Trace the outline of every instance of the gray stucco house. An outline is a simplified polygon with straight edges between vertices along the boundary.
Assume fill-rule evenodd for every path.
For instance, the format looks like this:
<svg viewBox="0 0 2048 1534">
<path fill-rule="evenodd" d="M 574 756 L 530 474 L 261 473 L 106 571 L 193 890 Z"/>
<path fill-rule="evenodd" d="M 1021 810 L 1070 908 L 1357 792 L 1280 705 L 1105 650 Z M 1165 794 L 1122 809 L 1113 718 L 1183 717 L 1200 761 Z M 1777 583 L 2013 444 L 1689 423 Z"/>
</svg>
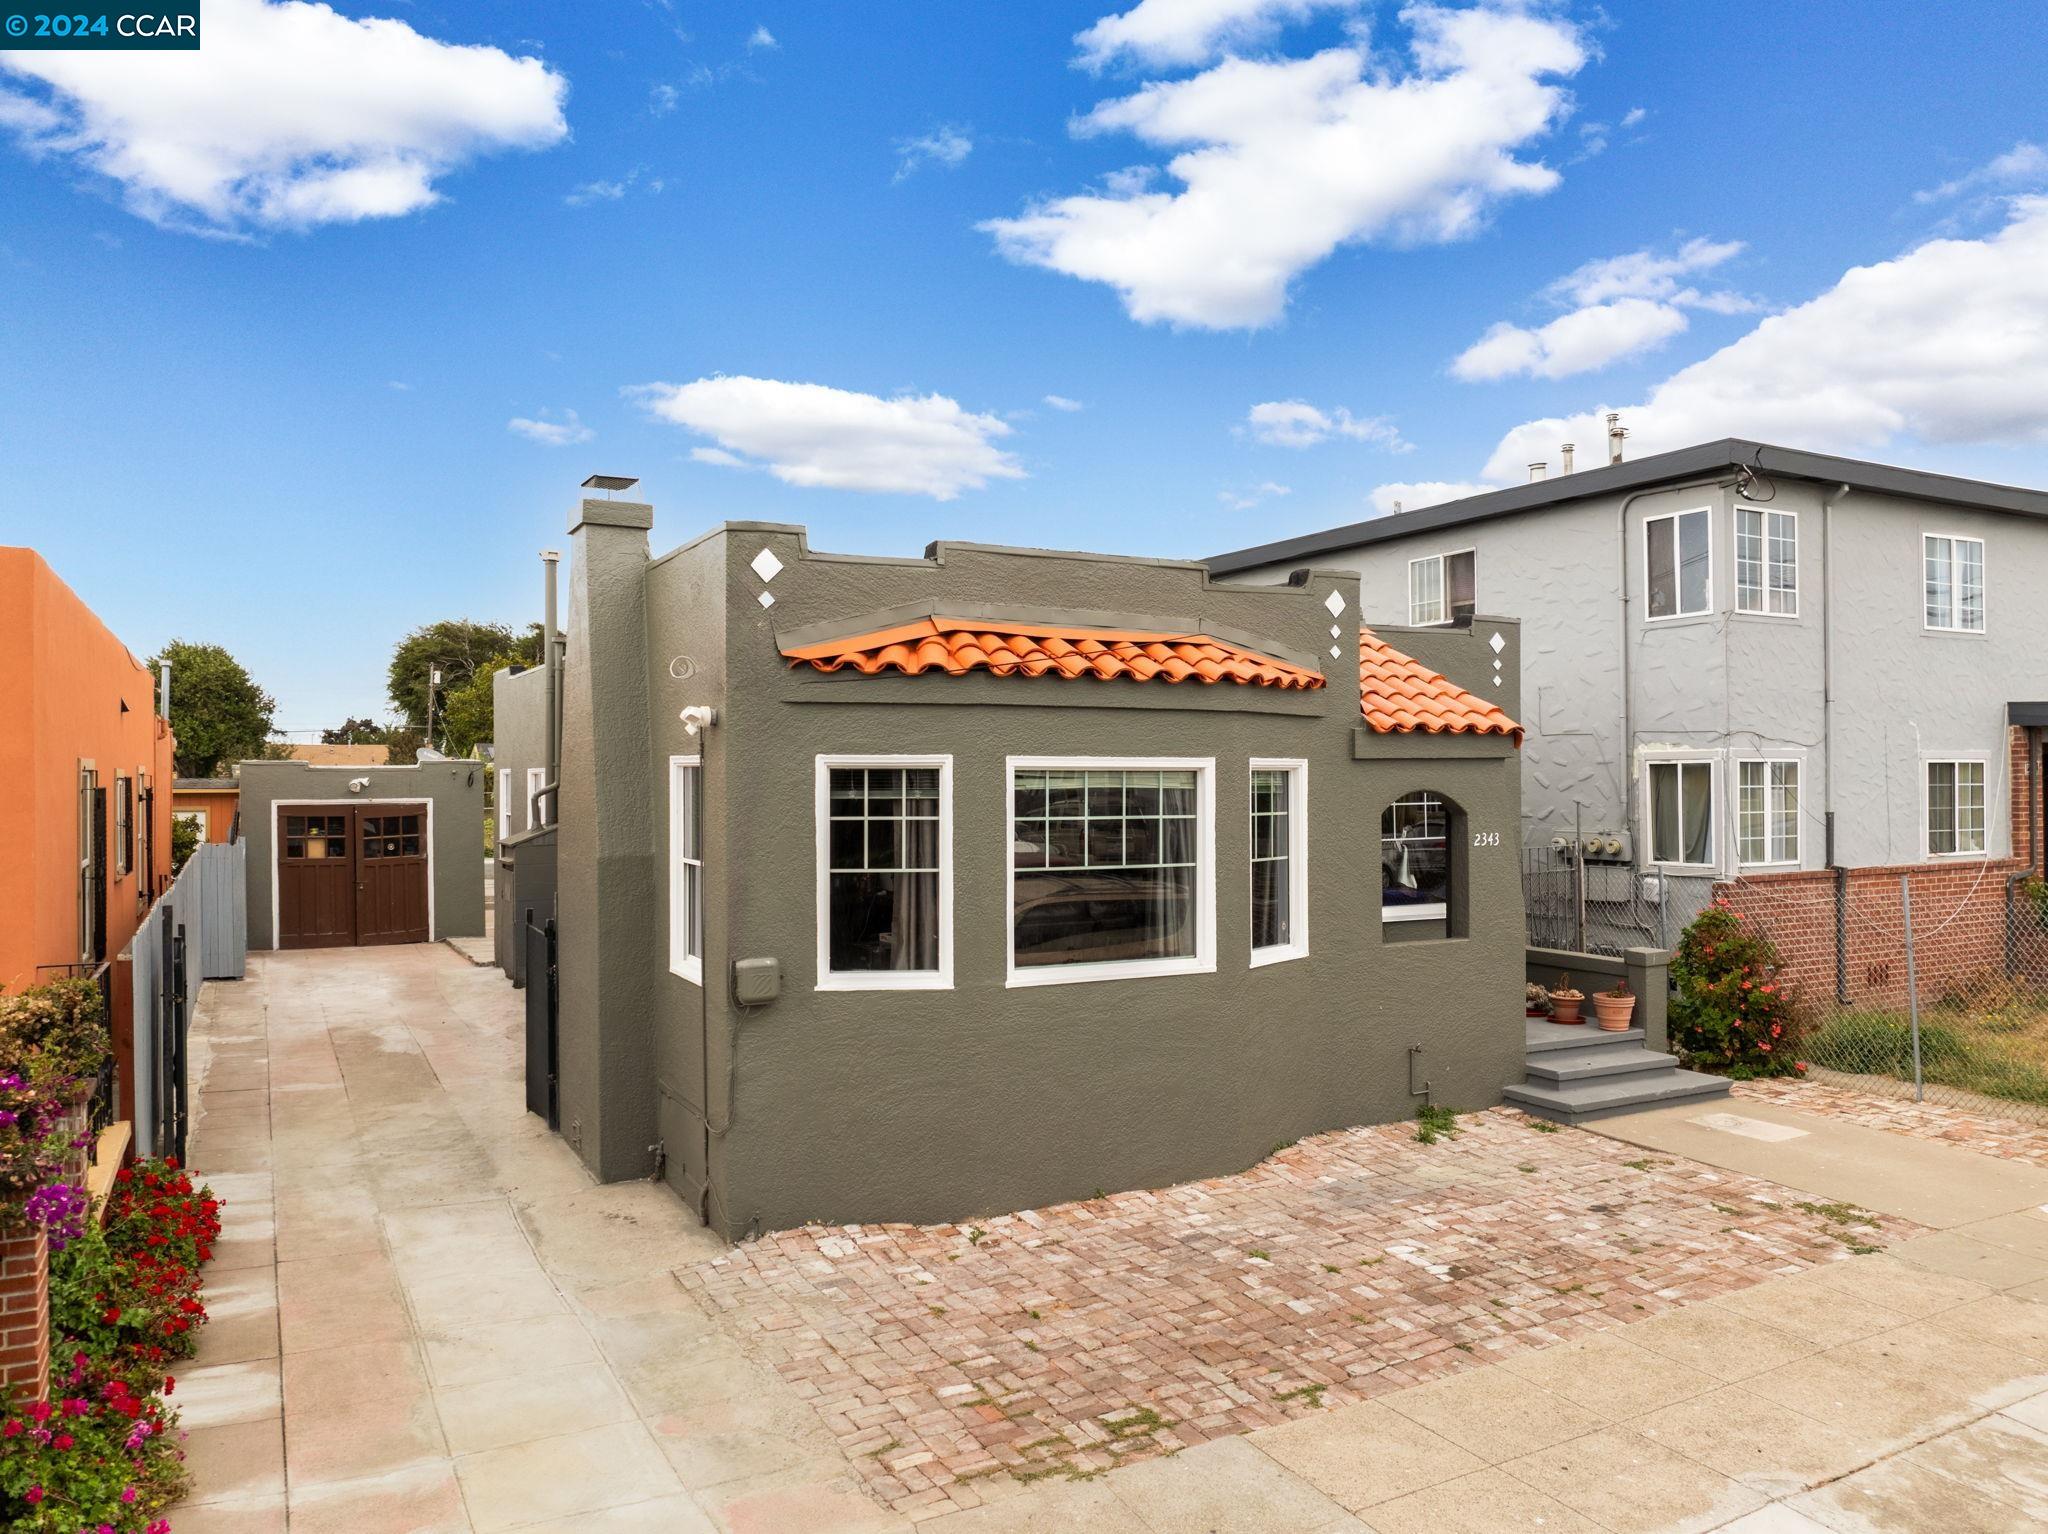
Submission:
<svg viewBox="0 0 2048 1534">
<path fill-rule="evenodd" d="M 2003 941 L 1997 913 L 2011 876 L 2041 868 L 2041 736 L 2048 708 L 2048 650 L 2041 641 L 2041 597 L 2048 592 L 2048 494 L 1731 438 L 1624 463 L 1617 438 L 1610 462 L 1502 490 L 1217 556 L 1207 564 L 1223 582 L 1280 582 L 1306 563 L 1356 572 L 1365 617 L 1458 629 L 1478 607 L 1523 618 L 1523 841 L 1540 850 L 1581 834 L 1589 859 L 1633 877 L 1664 870 L 1699 890 L 1733 881 L 1772 892 L 1774 932 L 1809 979 L 1848 988 L 1836 935 L 1848 904 L 1866 890 L 1894 911 L 1901 868 L 1934 882 L 1953 874 L 1985 903 L 1982 944 Z"/>
<path fill-rule="evenodd" d="M 1284 1141 L 1334 1126 L 1410 1117 L 1424 1096 L 1465 1109 L 1493 1103 L 1523 1074 L 1524 935 L 1518 882 L 1520 637 L 1513 621 L 1360 631 L 1356 575 L 1322 568 L 1268 589 L 1219 586 L 1200 565 L 941 542 L 915 559 L 820 554 L 797 526 L 732 522 L 651 558 L 648 505 L 589 498 L 573 513 L 557 836 L 560 1131 L 603 1178 L 660 1175 L 728 1237 L 807 1221 L 949 1219 L 1240 1170 Z M 511 752 L 522 695 L 500 687 L 498 745 Z"/>
</svg>

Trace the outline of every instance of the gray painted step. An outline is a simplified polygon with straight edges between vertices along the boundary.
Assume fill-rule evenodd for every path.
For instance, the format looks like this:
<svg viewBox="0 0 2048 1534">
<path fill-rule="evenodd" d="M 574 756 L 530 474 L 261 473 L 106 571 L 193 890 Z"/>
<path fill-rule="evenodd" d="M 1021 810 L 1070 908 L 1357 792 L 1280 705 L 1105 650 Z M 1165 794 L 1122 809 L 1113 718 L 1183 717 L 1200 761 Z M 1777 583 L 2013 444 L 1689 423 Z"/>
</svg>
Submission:
<svg viewBox="0 0 2048 1534">
<path fill-rule="evenodd" d="M 1632 1044 L 1624 1044 L 1617 1047 L 1592 1047 L 1576 1050 L 1550 1050 L 1532 1057 L 1527 1063 L 1527 1076 L 1531 1085 L 1554 1085 L 1672 1070 L 1678 1065 L 1677 1057 Z"/>
<path fill-rule="evenodd" d="M 1557 1050 L 1578 1050 L 1624 1045 L 1640 1045 L 1645 1037 L 1642 1029 L 1636 1028 L 1615 1032 L 1607 1032 L 1590 1023 L 1582 1025 L 1562 1025 L 1536 1020 L 1526 1020 L 1526 1052 L 1532 1055 Z"/>
<path fill-rule="evenodd" d="M 1728 1079 L 1674 1068 L 1667 1072 L 1658 1071 L 1553 1085 L 1530 1082 L 1505 1088 L 1504 1099 L 1534 1115 L 1565 1124 L 1578 1124 L 1645 1108 L 1727 1096 L 1730 1086 Z"/>
</svg>

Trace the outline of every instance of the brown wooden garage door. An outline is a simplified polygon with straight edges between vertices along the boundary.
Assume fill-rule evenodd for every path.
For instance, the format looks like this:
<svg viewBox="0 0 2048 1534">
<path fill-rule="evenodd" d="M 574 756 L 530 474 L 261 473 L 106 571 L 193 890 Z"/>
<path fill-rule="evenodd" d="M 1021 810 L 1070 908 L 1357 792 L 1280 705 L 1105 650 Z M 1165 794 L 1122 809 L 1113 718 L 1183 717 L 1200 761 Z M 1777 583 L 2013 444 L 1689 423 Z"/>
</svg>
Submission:
<svg viewBox="0 0 2048 1534">
<path fill-rule="evenodd" d="M 290 948 L 423 942 L 429 940 L 427 815 L 425 804 L 280 807 L 278 814 L 278 947 Z"/>
</svg>

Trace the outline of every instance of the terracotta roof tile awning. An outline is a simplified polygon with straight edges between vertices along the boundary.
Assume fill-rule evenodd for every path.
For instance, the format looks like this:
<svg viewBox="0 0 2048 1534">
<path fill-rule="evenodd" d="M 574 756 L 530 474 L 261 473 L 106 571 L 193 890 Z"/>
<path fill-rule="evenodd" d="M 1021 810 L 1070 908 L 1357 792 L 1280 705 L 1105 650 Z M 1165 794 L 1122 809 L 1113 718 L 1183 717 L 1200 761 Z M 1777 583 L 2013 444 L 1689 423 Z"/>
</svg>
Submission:
<svg viewBox="0 0 2048 1534">
<path fill-rule="evenodd" d="M 953 676 L 984 669 L 994 674 L 1075 678 L 1218 682 L 1302 690 L 1323 688 L 1326 679 L 1318 672 L 1261 654 L 1247 647 L 1207 635 L 952 619 L 933 617 L 821 643 L 783 648 L 792 667 L 807 665 L 829 673 L 849 666 L 866 675 L 890 670 L 913 676 L 937 670 Z"/>
<path fill-rule="evenodd" d="M 1360 629 L 1360 682 L 1362 711 L 1369 726 L 1380 733 L 1412 732 L 1509 735 L 1519 747 L 1524 731 L 1500 707 L 1477 696 L 1385 642 L 1368 629 Z"/>
</svg>

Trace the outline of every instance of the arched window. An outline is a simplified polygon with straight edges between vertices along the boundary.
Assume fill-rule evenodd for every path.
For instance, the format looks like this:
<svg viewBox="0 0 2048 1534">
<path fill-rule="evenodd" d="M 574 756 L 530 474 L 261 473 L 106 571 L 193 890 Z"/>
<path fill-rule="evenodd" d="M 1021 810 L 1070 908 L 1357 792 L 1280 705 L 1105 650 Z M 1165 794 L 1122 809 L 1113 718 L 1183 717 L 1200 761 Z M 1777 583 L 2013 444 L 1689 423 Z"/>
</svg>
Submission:
<svg viewBox="0 0 2048 1534">
<path fill-rule="evenodd" d="M 1462 847 L 1463 812 L 1455 802 L 1432 790 L 1416 790 L 1398 797 L 1383 810 L 1380 839 L 1383 922 L 1390 926 L 1416 924 L 1412 935 L 1463 936 Z"/>
</svg>

